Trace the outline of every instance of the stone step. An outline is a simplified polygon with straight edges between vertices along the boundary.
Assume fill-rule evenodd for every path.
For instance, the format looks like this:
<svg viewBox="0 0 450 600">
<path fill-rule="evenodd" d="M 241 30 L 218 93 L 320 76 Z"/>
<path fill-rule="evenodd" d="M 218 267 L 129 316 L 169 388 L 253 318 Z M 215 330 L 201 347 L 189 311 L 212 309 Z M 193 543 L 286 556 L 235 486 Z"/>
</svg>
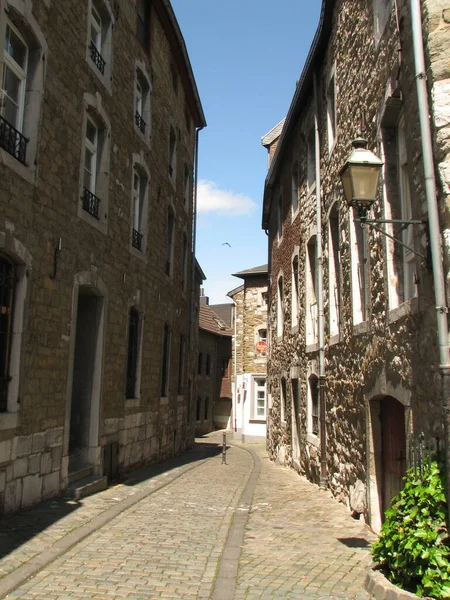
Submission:
<svg viewBox="0 0 450 600">
<path fill-rule="evenodd" d="M 76 500 L 79 500 L 85 497 L 99 492 L 107 488 L 107 477 L 99 475 L 89 475 L 88 477 L 75 481 L 69 485 L 66 492 L 68 496 Z"/>
<path fill-rule="evenodd" d="M 90 465 L 84 465 L 82 466 L 78 466 L 71 471 L 68 476 L 69 480 L 69 484 L 73 483 L 86 478 L 93 474 L 93 467 Z"/>
</svg>

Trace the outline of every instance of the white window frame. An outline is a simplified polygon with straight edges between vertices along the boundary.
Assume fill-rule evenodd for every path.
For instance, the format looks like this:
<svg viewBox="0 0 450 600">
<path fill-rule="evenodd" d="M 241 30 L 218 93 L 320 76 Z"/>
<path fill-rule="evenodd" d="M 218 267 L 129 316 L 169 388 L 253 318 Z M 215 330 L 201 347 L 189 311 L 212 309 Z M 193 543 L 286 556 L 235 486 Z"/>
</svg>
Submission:
<svg viewBox="0 0 450 600">
<path fill-rule="evenodd" d="M 148 219 L 150 186 L 150 172 L 144 157 L 144 152 L 139 154 L 135 153 L 132 157 L 131 199 L 131 207 L 130 220 L 131 224 L 130 233 L 130 251 L 136 256 L 147 261 L 148 231 Z M 141 249 L 134 246 L 133 241 L 134 229 L 142 235 L 141 242 Z M 135 182 L 136 176 L 138 185 L 136 189 Z M 138 211 L 135 210 L 138 205 Z"/>
<path fill-rule="evenodd" d="M 252 412 L 253 416 L 252 420 L 262 421 L 266 421 L 267 407 L 267 400 L 266 377 L 264 376 L 253 376 L 253 410 Z M 263 405 L 261 408 L 261 400 L 263 400 Z M 262 397 L 259 395 L 262 394 Z"/>
<path fill-rule="evenodd" d="M 279 388 L 280 392 L 280 420 L 282 424 L 286 424 L 287 402 L 287 384 L 286 377 L 282 376 L 280 379 L 280 384 Z"/>
<path fill-rule="evenodd" d="M 299 183 L 299 173 L 298 162 L 296 161 L 293 166 L 291 176 L 291 212 L 292 220 L 294 220 L 297 215 L 299 211 L 299 190 L 300 192 Z"/>
<path fill-rule="evenodd" d="M 369 305 L 369 291 L 368 280 L 369 258 L 367 246 L 367 229 L 361 227 L 361 224 L 356 220 L 357 216 L 355 209 L 350 209 L 349 213 L 350 227 L 351 257 L 351 270 L 352 304 L 353 326 L 367 321 Z"/>
<path fill-rule="evenodd" d="M 306 259 L 305 263 L 306 273 L 306 309 L 305 322 L 306 344 L 307 346 L 318 343 L 318 316 L 317 293 L 317 240 L 316 233 L 310 236 L 306 248 Z"/>
<path fill-rule="evenodd" d="M 146 66 L 143 61 L 137 60 L 135 63 L 135 82 L 133 112 L 133 121 L 135 130 L 139 137 L 148 145 L 150 145 L 152 128 L 151 115 L 151 108 L 152 90 L 151 79 L 148 73 Z M 138 125 L 136 114 L 137 112 L 145 124 L 145 130 L 144 133 Z"/>
<path fill-rule="evenodd" d="M 27 79 L 29 50 L 28 45 L 18 29 L 14 25 L 10 20 L 6 20 L 5 41 L 5 46 L 8 29 L 14 33 L 19 40 L 25 47 L 26 51 L 24 67 L 21 67 L 14 59 L 5 48 L 3 58 L 3 67 L 2 82 L 0 100 L 1 101 L 4 96 L 8 97 L 17 107 L 17 114 L 16 123 L 11 123 L 21 134 L 23 130 L 23 126 L 25 107 L 25 96 Z M 6 69 L 10 70 L 13 74 L 20 82 L 19 96 L 17 104 L 10 98 L 5 89 L 5 85 Z"/>
<path fill-rule="evenodd" d="M 319 380 L 316 374 L 313 372 L 309 374 L 307 381 L 307 427 L 308 441 L 314 443 L 318 443 L 320 439 L 320 401 Z M 317 413 L 318 427 L 317 434 L 314 430 L 313 417 L 314 417 L 313 410 L 314 407 L 311 387 L 311 382 L 315 380 L 317 387 Z"/>
<path fill-rule="evenodd" d="M 330 210 L 328 221 L 328 284 L 329 306 L 329 330 L 330 338 L 340 334 L 340 318 L 341 296 L 340 283 L 341 279 L 340 268 L 340 236 L 338 203 L 334 202 Z M 338 230 L 334 232 L 334 227 Z"/>
<path fill-rule="evenodd" d="M 284 293 L 285 295 L 284 287 L 284 283 L 283 274 L 279 274 L 277 281 L 277 339 L 280 340 L 283 338 L 284 328 Z"/>
<path fill-rule="evenodd" d="M 299 322 L 299 276 L 300 272 L 299 253 L 297 247 L 292 258 L 291 265 L 291 327 L 294 331 L 294 329 L 298 328 Z M 294 265 L 296 261 L 297 265 L 297 272 L 295 276 Z"/>
<path fill-rule="evenodd" d="M 110 93 L 112 93 L 113 53 L 113 42 L 112 38 L 115 19 L 110 4 L 110 0 L 88 0 L 88 13 L 87 30 L 86 53 L 86 60 L 93 72 Z M 104 71 L 103 74 L 92 59 L 90 49 L 91 41 L 93 42 L 98 52 L 104 61 Z M 96 33 L 96 39 L 94 40 L 91 34 L 93 29 Z"/>
<path fill-rule="evenodd" d="M 282 240 L 283 236 L 283 196 L 280 192 L 278 199 L 277 206 L 277 234 L 278 244 L 280 244 Z"/>
<path fill-rule="evenodd" d="M 374 22 L 374 29 L 375 39 L 376 43 L 378 43 L 383 34 L 389 19 L 389 14 L 392 4 L 392 0 L 373 0 Z"/>
<path fill-rule="evenodd" d="M 309 132 L 307 140 L 307 189 L 309 194 L 315 189 L 316 181 L 316 167 L 315 144 L 315 130 L 313 126 Z"/>
<path fill-rule="evenodd" d="M 177 157 L 177 146 L 178 144 L 176 128 L 172 125 L 170 125 L 169 128 L 168 153 L 168 169 L 169 179 L 172 183 L 175 188 L 176 185 L 176 179 Z"/>
<path fill-rule="evenodd" d="M 327 88 L 327 122 L 328 144 L 328 148 L 329 154 L 331 154 L 336 143 L 337 137 L 337 121 L 336 102 L 336 86 L 335 67 L 333 67 L 329 77 Z"/>
<path fill-rule="evenodd" d="M 83 184 L 86 188 L 86 173 L 88 173 L 90 178 L 90 183 L 87 189 L 96 196 L 97 171 L 98 167 L 99 135 L 98 126 L 91 116 L 87 115 L 86 120 L 85 149 L 84 173 Z M 87 133 L 90 124 L 94 131 L 94 139 L 93 141 L 89 139 Z M 86 168 L 86 156 L 88 153 L 90 157 L 90 170 Z"/>
</svg>

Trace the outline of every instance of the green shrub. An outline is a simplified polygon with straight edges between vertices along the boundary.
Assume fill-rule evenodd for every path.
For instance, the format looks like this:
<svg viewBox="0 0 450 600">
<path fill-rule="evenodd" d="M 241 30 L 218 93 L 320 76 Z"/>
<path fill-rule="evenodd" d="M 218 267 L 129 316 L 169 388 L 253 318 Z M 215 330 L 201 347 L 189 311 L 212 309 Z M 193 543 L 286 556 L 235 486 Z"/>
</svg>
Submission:
<svg viewBox="0 0 450 600">
<path fill-rule="evenodd" d="M 372 554 L 375 561 L 381 568 L 391 582 L 422 597 L 426 596 L 437 599 L 450 599 L 450 541 L 447 523 L 448 514 L 445 493 L 444 469 L 440 469 L 438 462 L 426 460 L 422 476 L 417 469 L 409 469 L 404 479 L 405 483 L 403 490 L 392 500 L 391 507 L 385 512 L 385 519 L 379 538 L 372 548 Z"/>
</svg>

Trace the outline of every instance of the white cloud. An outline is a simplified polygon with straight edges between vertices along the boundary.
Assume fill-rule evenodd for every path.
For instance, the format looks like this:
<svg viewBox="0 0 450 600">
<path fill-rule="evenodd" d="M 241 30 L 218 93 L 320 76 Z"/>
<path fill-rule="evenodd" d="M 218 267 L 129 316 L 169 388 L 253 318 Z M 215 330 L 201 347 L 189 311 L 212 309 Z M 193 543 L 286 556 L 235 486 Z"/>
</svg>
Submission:
<svg viewBox="0 0 450 600">
<path fill-rule="evenodd" d="M 205 180 L 199 180 L 198 189 L 197 207 L 199 213 L 225 213 L 229 216 L 236 216 L 249 215 L 253 213 L 258 209 L 257 205 L 250 197 L 230 191 L 221 189 L 213 182 Z"/>
</svg>

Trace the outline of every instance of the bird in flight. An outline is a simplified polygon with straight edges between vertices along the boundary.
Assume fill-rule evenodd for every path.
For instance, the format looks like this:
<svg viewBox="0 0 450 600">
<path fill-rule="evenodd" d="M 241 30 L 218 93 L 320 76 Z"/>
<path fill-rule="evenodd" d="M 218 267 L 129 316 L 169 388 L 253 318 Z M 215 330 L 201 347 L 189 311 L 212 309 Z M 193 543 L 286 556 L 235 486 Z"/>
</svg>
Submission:
<svg viewBox="0 0 450 600">
<path fill-rule="evenodd" d="M 222 243 L 223 247 L 225 245 L 231 248 L 231 245 L 227 242 Z"/>
</svg>

